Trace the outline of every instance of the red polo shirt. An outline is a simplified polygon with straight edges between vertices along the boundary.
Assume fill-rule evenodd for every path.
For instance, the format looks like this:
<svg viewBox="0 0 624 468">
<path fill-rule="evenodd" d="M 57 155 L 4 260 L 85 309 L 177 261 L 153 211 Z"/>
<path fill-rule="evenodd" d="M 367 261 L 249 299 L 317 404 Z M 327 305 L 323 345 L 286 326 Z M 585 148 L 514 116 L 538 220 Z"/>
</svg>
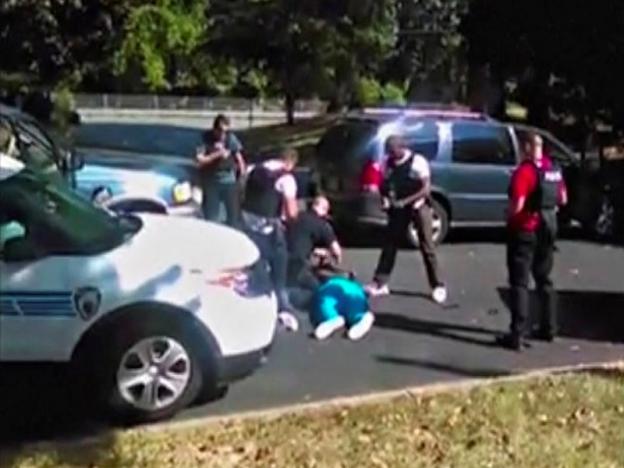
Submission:
<svg viewBox="0 0 624 468">
<path fill-rule="evenodd" d="M 512 206 L 521 197 L 525 197 L 525 206 L 522 211 L 508 218 L 508 225 L 513 231 L 534 232 L 538 229 L 540 222 L 540 217 L 539 212 L 530 211 L 527 206 L 529 196 L 537 189 L 538 179 L 538 174 L 533 164 L 523 162 L 517 167 L 512 176 L 510 194 Z M 566 188 L 565 183 L 563 179 L 559 185 L 559 201 L 561 204 L 566 197 Z M 552 167 L 552 160 L 544 155 L 540 161 L 541 167 L 547 170 Z"/>
</svg>

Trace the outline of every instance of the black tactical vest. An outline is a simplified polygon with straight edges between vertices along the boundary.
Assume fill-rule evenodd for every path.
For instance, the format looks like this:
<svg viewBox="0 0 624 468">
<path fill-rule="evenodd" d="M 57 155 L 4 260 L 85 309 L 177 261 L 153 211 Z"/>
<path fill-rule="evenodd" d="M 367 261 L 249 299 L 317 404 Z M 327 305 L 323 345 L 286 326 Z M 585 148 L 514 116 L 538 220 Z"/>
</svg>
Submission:
<svg viewBox="0 0 624 468">
<path fill-rule="evenodd" d="M 561 169 L 554 163 L 547 169 L 537 167 L 533 162 L 528 162 L 537 170 L 537 184 L 536 189 L 529 197 L 527 201 L 527 205 L 530 210 L 535 212 L 549 210 L 556 210 L 559 200 L 559 188 L 563 178 Z"/>
<path fill-rule="evenodd" d="M 271 171 L 263 165 L 254 167 L 248 176 L 245 188 L 245 197 L 242 206 L 244 211 L 266 218 L 280 218 L 281 212 L 283 195 L 274 187 L 278 179 L 288 172 L 284 170 L 279 170 Z"/>
<path fill-rule="evenodd" d="M 384 190 L 385 194 L 393 198 L 399 199 L 407 197 L 419 191 L 423 185 L 423 181 L 417 178 L 414 178 L 411 173 L 414 156 L 413 154 L 405 161 L 398 165 L 390 163 L 388 167 L 388 171 L 386 175 L 384 184 L 385 188 Z"/>
</svg>

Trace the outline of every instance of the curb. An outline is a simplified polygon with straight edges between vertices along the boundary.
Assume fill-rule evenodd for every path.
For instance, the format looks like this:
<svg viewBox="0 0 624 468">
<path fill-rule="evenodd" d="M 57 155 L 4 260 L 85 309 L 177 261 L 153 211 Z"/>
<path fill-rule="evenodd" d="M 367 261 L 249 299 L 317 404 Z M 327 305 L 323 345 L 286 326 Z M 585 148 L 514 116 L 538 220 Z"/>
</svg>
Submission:
<svg viewBox="0 0 624 468">
<path fill-rule="evenodd" d="M 401 389 L 352 396 L 331 398 L 313 402 L 292 404 L 265 409 L 242 412 L 234 414 L 209 416 L 180 421 L 169 421 L 127 429 L 119 428 L 111 428 L 111 432 L 124 432 L 128 434 L 153 434 L 192 429 L 213 425 L 225 425 L 260 419 L 271 421 L 287 415 L 304 415 L 321 410 L 325 411 L 333 409 L 349 409 L 358 406 L 387 402 L 402 397 L 410 398 L 434 395 L 449 391 L 466 391 L 495 384 L 518 382 L 557 375 L 604 370 L 624 369 L 624 360 L 602 362 L 563 366 L 524 372 L 508 376 L 468 379 L 410 387 Z M 67 441 L 50 441 L 36 442 L 28 445 L 31 450 L 57 449 L 61 447 L 79 448 L 85 446 L 97 444 L 107 432 Z"/>
<path fill-rule="evenodd" d="M 209 416 L 180 421 L 170 421 L 129 429 L 128 432 L 144 433 L 161 432 L 195 428 L 208 425 L 237 423 L 255 419 L 263 419 L 270 421 L 286 415 L 299 415 L 321 410 L 327 410 L 339 408 L 349 409 L 356 406 L 387 402 L 402 397 L 430 396 L 449 391 L 465 391 L 494 384 L 520 382 L 533 379 L 565 374 L 603 370 L 624 369 L 624 361 L 611 361 L 555 367 L 525 372 L 507 376 L 467 379 L 448 382 L 431 384 L 353 396 L 338 397 L 305 403 L 299 403 L 258 410 L 247 411 L 234 414 Z"/>
</svg>

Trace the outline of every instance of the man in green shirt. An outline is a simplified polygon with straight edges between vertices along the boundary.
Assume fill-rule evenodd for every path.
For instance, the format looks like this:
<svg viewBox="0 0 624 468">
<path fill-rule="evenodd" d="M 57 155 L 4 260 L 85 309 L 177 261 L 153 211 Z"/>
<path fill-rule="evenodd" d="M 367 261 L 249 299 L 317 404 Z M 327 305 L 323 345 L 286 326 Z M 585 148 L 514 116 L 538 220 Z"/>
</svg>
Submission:
<svg viewBox="0 0 624 468">
<path fill-rule="evenodd" d="M 205 219 L 218 221 L 221 202 L 225 207 L 227 224 L 233 227 L 238 227 L 240 223 L 240 192 L 237 181 L 238 175 L 245 173 L 245 164 L 242 154 L 242 145 L 236 136 L 230 130 L 230 120 L 224 115 L 220 114 L 215 118 L 212 129 L 205 132 L 203 139 L 203 145 L 197 150 L 196 159 L 201 174 L 203 196 L 202 207 Z"/>
</svg>

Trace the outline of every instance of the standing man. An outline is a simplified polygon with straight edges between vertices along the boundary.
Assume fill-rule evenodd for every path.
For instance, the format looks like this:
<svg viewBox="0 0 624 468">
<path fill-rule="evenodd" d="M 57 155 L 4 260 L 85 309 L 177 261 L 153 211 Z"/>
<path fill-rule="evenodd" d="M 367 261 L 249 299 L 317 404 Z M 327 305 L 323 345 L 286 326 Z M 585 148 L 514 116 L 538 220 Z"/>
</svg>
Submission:
<svg viewBox="0 0 624 468">
<path fill-rule="evenodd" d="M 240 193 L 236 177 L 245 173 L 245 163 L 242 153 L 242 146 L 235 134 L 230 131 L 230 120 L 224 115 L 220 114 L 215 118 L 212 129 L 205 132 L 203 136 L 203 145 L 197 150 L 196 159 L 202 181 L 202 190 L 203 194 L 202 207 L 205 219 L 213 221 L 218 220 L 221 203 L 225 206 L 227 225 L 238 228 L 240 221 Z"/>
<path fill-rule="evenodd" d="M 384 207 L 388 212 L 388 223 L 384 246 L 375 273 L 373 282 L 367 289 L 371 296 L 386 295 L 390 293 L 388 283 L 395 264 L 398 248 L 404 241 L 409 224 L 413 220 L 417 229 L 420 242 L 420 248 L 433 298 L 436 303 L 444 303 L 447 298 L 447 290 L 440 276 L 432 235 L 432 211 L 428 202 L 431 185 L 430 167 L 427 159 L 420 155 L 412 153 L 400 136 L 391 136 L 386 140 L 387 168 L 381 192 Z"/>
<path fill-rule="evenodd" d="M 524 159 L 517 168 L 512 176 L 509 192 L 507 258 L 510 289 L 510 301 L 511 321 L 510 332 L 498 340 L 501 345 L 519 351 L 526 345 L 525 339 L 528 332 L 529 304 L 529 276 L 532 272 L 540 298 L 541 312 L 540 324 L 538 336 L 547 341 L 553 341 L 557 331 L 556 298 L 551 277 L 554 260 L 554 250 L 557 233 L 557 207 L 567 204 L 567 193 L 564 180 L 560 168 L 544 155 L 542 138 L 536 133 L 528 135 L 524 145 Z"/>
<path fill-rule="evenodd" d="M 330 206 L 329 200 L 323 196 L 317 196 L 313 201 L 308 211 L 301 213 L 295 221 L 289 225 L 287 233 L 289 256 L 288 278 L 291 285 L 308 290 L 315 290 L 321 283 L 315 273 L 311 262 L 312 256 L 330 256 L 338 265 L 342 260 L 342 250 L 332 226 L 328 221 Z"/>
<path fill-rule="evenodd" d="M 242 214 L 246 232 L 255 243 L 270 270 L 273 286 L 277 296 L 280 320 L 288 329 L 298 330 L 298 323 L 293 314 L 293 308 L 288 298 L 287 287 L 288 252 L 285 232 L 286 226 L 294 221 L 298 215 L 296 179 L 292 173 L 298 161 L 298 152 L 291 148 L 283 150 L 278 158 L 269 160 L 251 168 L 247 177 Z"/>
</svg>

